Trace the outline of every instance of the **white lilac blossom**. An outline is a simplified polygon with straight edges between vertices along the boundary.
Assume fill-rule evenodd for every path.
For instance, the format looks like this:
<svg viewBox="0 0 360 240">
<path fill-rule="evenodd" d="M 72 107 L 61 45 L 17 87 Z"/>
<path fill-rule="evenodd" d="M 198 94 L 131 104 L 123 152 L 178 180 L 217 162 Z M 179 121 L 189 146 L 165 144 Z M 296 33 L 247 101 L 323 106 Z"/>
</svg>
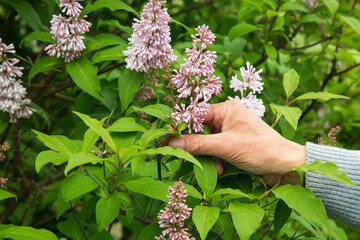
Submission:
<svg viewBox="0 0 360 240">
<path fill-rule="evenodd" d="M 50 56 L 55 56 L 59 59 L 61 57 L 65 59 L 65 62 L 70 62 L 76 57 L 81 55 L 81 53 L 85 48 L 83 41 L 84 37 L 80 35 L 88 32 L 91 25 L 88 21 L 84 20 L 87 16 L 80 17 L 82 6 L 78 2 L 84 0 L 60 0 L 60 8 L 63 8 L 61 12 L 66 14 L 65 18 L 61 14 L 57 15 L 53 15 L 51 22 L 51 31 L 50 31 L 53 36 L 53 39 L 58 43 L 48 45 L 45 49 Z"/>
<path fill-rule="evenodd" d="M 170 17 L 167 12 L 167 8 L 162 7 L 167 1 L 155 0 L 149 0 L 141 14 L 141 20 L 135 19 L 132 27 L 134 31 L 132 35 L 129 39 L 130 46 L 124 52 L 125 60 L 127 64 L 126 68 L 133 70 L 146 72 L 150 70 L 155 70 L 163 67 L 165 63 L 169 64 L 175 61 L 178 57 L 174 55 L 170 44 L 171 40 L 170 35 L 170 28 L 168 24 Z"/>
<path fill-rule="evenodd" d="M 3 43 L 0 37 L 0 110 L 10 113 L 10 122 L 16 122 L 18 118 L 29 118 L 35 110 L 28 106 L 31 102 L 30 100 L 25 98 L 26 90 L 16 78 L 22 77 L 22 73 L 23 67 L 14 66 L 20 61 L 16 58 L 12 58 L 7 55 L 11 54 L 15 54 L 14 46 L 13 44 L 7 45 Z"/>
<path fill-rule="evenodd" d="M 262 68 L 258 71 L 248 62 L 246 63 L 247 69 L 241 66 L 240 71 L 241 75 L 241 79 L 238 79 L 237 75 L 233 76 L 230 82 L 230 88 L 234 88 L 234 92 L 240 91 L 242 97 L 236 96 L 234 98 L 228 97 L 229 100 L 238 100 L 251 111 L 255 114 L 260 117 L 264 117 L 265 108 L 261 99 L 257 99 L 255 93 L 260 93 L 263 89 L 263 83 L 261 78 L 259 74 L 262 72 Z M 247 96 L 245 96 L 247 89 L 251 89 Z"/>
<path fill-rule="evenodd" d="M 168 235 L 170 240 L 195 240 L 187 231 L 188 229 L 184 227 L 184 221 L 190 217 L 192 208 L 187 207 L 185 198 L 187 197 L 186 190 L 184 190 L 184 187 L 181 181 L 177 181 L 174 186 L 169 186 L 168 191 L 171 195 L 168 195 L 169 201 L 164 209 L 159 212 L 158 217 L 160 221 L 158 222 L 161 228 L 166 228 L 159 237 L 155 237 L 155 239 L 160 240 L 166 240 L 165 236 Z"/>
<path fill-rule="evenodd" d="M 210 104 L 208 102 L 213 94 L 218 94 L 222 89 L 220 78 L 213 75 L 214 71 L 213 65 L 215 62 L 216 52 L 212 51 L 205 51 L 207 45 L 212 44 L 215 39 L 215 35 L 210 31 L 206 25 L 202 25 L 195 29 L 197 33 L 191 36 L 193 39 L 193 49 L 186 49 L 189 58 L 185 59 L 185 63 L 181 65 L 179 71 L 175 70 L 168 87 L 176 87 L 179 94 L 177 98 L 186 98 L 190 97 L 190 105 L 181 104 L 181 108 L 178 104 L 175 107 L 176 112 L 170 116 L 175 119 L 177 126 L 182 121 L 188 124 L 188 129 L 190 133 L 192 128 L 196 132 L 202 131 L 204 118 L 203 117 L 209 110 Z"/>
</svg>

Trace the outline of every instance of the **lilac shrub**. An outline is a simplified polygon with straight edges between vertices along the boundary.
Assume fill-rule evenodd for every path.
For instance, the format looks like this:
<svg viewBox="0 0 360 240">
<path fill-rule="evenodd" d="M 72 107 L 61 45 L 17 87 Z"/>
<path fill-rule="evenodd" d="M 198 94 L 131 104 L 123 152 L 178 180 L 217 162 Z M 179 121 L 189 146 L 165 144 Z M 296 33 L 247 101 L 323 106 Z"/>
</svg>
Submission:
<svg viewBox="0 0 360 240">
<path fill-rule="evenodd" d="M 92 24 L 83 19 L 87 17 L 87 16 L 80 17 L 82 7 L 78 1 L 84 1 L 82 0 L 60 0 L 60 8 L 63 8 L 61 12 L 66 14 L 65 18 L 61 14 L 57 15 L 53 15 L 51 22 L 51 34 L 53 35 L 53 39 L 58 43 L 48 45 L 45 49 L 50 56 L 55 56 L 59 59 L 61 57 L 65 59 L 65 62 L 70 62 L 76 57 L 81 55 L 81 53 L 85 48 L 83 41 L 84 37 L 80 35 L 88 32 Z"/>
<path fill-rule="evenodd" d="M 175 105 L 175 112 L 171 116 L 175 121 L 178 126 L 182 121 L 186 123 L 190 134 L 193 128 L 194 132 L 199 132 L 203 130 L 204 115 L 209 111 L 210 104 L 208 102 L 211 98 L 213 94 L 217 95 L 222 89 L 220 78 L 213 75 L 215 71 L 213 65 L 217 56 L 215 51 L 205 51 L 207 45 L 214 43 L 215 35 L 210 31 L 208 26 L 204 25 L 196 28 L 197 33 L 191 36 L 193 39 L 193 49 L 185 49 L 188 56 L 184 64 L 181 64 L 179 71 L 175 70 L 175 74 L 172 78 L 168 87 L 177 88 L 178 98 L 190 98 L 190 105 L 187 106 L 183 103 Z"/>
<path fill-rule="evenodd" d="M 188 229 L 184 227 L 184 221 L 190 217 L 192 209 L 185 204 L 187 195 L 183 185 L 181 181 L 177 181 L 174 186 L 169 186 L 168 191 L 171 195 L 168 195 L 169 201 L 164 209 L 159 211 L 161 212 L 158 215 L 159 220 L 159 224 L 161 228 L 167 228 L 162 231 L 162 235 L 158 237 L 154 237 L 158 240 L 166 240 L 165 236 L 168 235 L 170 240 L 195 240 L 187 231 Z"/>
<path fill-rule="evenodd" d="M 228 97 L 229 100 L 234 100 L 234 99 L 239 101 L 251 111 L 255 114 L 260 117 L 264 117 L 265 108 L 262 100 L 256 97 L 255 93 L 260 93 L 263 89 L 263 82 L 261 82 L 262 79 L 259 74 L 262 72 L 262 68 L 258 71 L 248 62 L 246 63 L 247 69 L 241 66 L 240 70 L 241 76 L 240 80 L 237 75 L 233 76 L 230 82 L 230 88 L 234 88 L 234 92 L 240 91 L 242 97 L 236 96 L 234 98 Z M 247 89 L 250 89 L 250 92 L 246 95 Z"/>
<path fill-rule="evenodd" d="M 12 58 L 7 55 L 10 54 L 15 55 L 14 44 L 7 45 L 3 43 L 0 37 L 0 110 L 10 113 L 10 122 L 16 122 L 18 118 L 29 118 L 35 110 L 27 106 L 31 103 L 30 99 L 25 98 L 26 92 L 26 88 L 21 85 L 21 81 L 16 79 L 22 77 L 23 73 L 22 74 L 23 67 L 19 67 L 15 66 L 20 60 L 16 58 Z"/>
</svg>

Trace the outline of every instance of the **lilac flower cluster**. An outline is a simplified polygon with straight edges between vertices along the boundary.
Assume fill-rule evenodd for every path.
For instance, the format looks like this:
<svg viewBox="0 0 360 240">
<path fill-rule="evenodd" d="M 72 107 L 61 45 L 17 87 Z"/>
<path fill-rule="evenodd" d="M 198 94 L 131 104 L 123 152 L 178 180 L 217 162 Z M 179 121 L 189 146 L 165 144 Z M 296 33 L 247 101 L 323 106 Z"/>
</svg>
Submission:
<svg viewBox="0 0 360 240">
<path fill-rule="evenodd" d="M 338 134 L 341 130 L 340 126 L 336 126 L 338 127 L 332 128 L 331 129 L 327 135 L 328 136 L 328 140 L 324 140 L 324 138 L 320 137 L 318 140 L 318 144 L 323 145 L 334 146 L 335 148 L 336 144 L 335 145 L 336 141 L 336 135 L 338 135 Z M 333 145 L 331 144 L 334 143 Z"/>
<path fill-rule="evenodd" d="M 258 72 L 248 61 L 246 64 L 247 70 L 243 67 L 240 68 L 241 78 L 243 79 L 238 79 L 237 75 L 233 76 L 230 82 L 230 88 L 234 88 L 234 92 L 240 91 L 241 95 L 241 99 L 238 95 L 234 97 L 236 98 L 228 97 L 229 100 L 238 100 L 251 111 L 259 117 L 263 117 L 265 110 L 262 99 L 257 99 L 255 93 L 260 93 L 263 89 L 263 82 L 261 82 L 262 79 L 259 74 L 263 71 L 261 68 Z M 247 89 L 250 89 L 250 92 L 246 95 Z"/>
<path fill-rule="evenodd" d="M 177 181 L 173 187 L 169 186 L 168 192 L 171 194 L 167 196 L 169 199 L 169 201 L 163 211 L 162 209 L 158 215 L 159 220 L 160 218 L 159 224 L 161 228 L 166 228 L 159 237 L 155 237 L 155 239 L 160 240 L 166 240 L 165 236 L 168 235 L 170 240 L 196 240 L 187 232 L 188 228 L 184 228 L 184 221 L 190 217 L 192 208 L 187 207 L 185 198 L 187 197 L 186 190 L 184 190 L 184 187 L 181 181 Z"/>
<path fill-rule="evenodd" d="M 22 74 L 23 67 L 19 67 L 15 66 L 20 60 L 16 58 L 9 58 L 8 54 L 15 54 L 14 46 L 13 44 L 7 45 L 3 43 L 0 37 L 0 110 L 10 113 L 10 122 L 16 122 L 17 118 L 29 118 L 35 110 L 28 106 L 31 102 L 30 100 L 25 98 L 26 93 L 26 89 L 21 85 L 20 80 L 16 80 L 17 77 L 22 77 L 23 73 Z"/>
<path fill-rule="evenodd" d="M 134 19 L 135 22 L 132 27 L 134 31 L 132 35 L 129 39 L 130 45 L 124 52 L 125 60 L 129 69 L 137 71 L 142 71 L 146 72 L 150 70 L 155 70 L 159 68 L 162 68 L 165 63 L 173 63 L 178 58 L 174 55 L 170 44 L 171 40 L 170 35 L 170 28 L 168 25 L 170 18 L 166 8 L 161 8 L 167 1 L 155 0 L 149 0 L 141 14 L 141 20 Z"/>
<path fill-rule="evenodd" d="M 212 51 L 205 51 L 207 45 L 211 44 L 215 41 L 215 36 L 208 28 L 208 26 L 203 25 L 195 29 L 197 33 L 191 36 L 193 39 L 193 49 L 186 49 L 189 58 L 185 59 L 185 63 L 181 65 L 179 71 L 174 70 L 176 74 L 172 77 L 171 81 L 168 87 L 176 87 L 179 94 L 178 98 L 186 98 L 190 97 L 190 105 L 186 106 L 185 104 L 177 105 L 175 107 L 176 112 L 170 116 L 175 120 L 178 126 L 182 120 L 183 121 L 188 124 L 189 134 L 191 131 L 191 126 L 195 132 L 203 131 L 203 117 L 209 110 L 210 104 L 208 102 L 213 94 L 218 94 L 222 89 L 220 78 L 213 75 L 214 71 L 213 65 L 215 62 L 216 52 Z"/>
<path fill-rule="evenodd" d="M 51 22 L 51 34 L 53 35 L 53 39 L 58 43 L 48 45 L 45 49 L 50 56 L 55 56 L 59 59 L 61 57 L 65 59 L 65 62 L 71 62 L 76 56 L 80 56 L 82 51 L 86 48 L 83 42 L 84 37 L 79 35 L 85 33 L 89 31 L 92 24 L 83 19 L 88 16 L 80 17 L 82 6 L 77 2 L 82 0 L 60 0 L 60 8 L 63 8 L 61 13 L 65 13 L 68 17 L 63 17 L 60 13 L 57 17 L 57 15 L 53 15 Z"/>
<path fill-rule="evenodd" d="M 5 151 L 9 150 L 10 149 L 10 145 L 6 142 L 5 142 L 1 145 L 0 143 L 0 150 Z M 8 178 L 2 177 L 0 177 L 0 184 L 2 188 L 6 183 L 8 180 Z M 4 160 L 5 159 L 5 155 L 2 155 L 4 154 L 0 152 L 0 162 Z"/>
</svg>

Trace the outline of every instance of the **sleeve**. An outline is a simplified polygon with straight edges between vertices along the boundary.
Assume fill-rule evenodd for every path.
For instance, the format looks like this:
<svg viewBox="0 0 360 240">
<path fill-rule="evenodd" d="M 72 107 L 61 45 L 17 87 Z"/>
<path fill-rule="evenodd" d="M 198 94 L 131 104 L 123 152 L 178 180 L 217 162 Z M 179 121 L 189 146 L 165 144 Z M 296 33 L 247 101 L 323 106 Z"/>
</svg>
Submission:
<svg viewBox="0 0 360 240">
<path fill-rule="evenodd" d="M 306 187 L 313 191 L 313 192 L 317 197 L 321 198 L 329 217 L 333 219 L 341 222 L 360 230 L 360 190 L 348 185 L 331 180 L 329 177 L 312 172 L 307 172 L 306 174 L 305 181 Z M 360 151 L 347 150 L 334 147 L 320 145 L 307 142 L 306 145 L 307 163 L 311 163 L 316 160 L 324 162 L 332 162 L 336 164 L 341 171 L 345 172 L 355 185 L 360 186 Z"/>
</svg>

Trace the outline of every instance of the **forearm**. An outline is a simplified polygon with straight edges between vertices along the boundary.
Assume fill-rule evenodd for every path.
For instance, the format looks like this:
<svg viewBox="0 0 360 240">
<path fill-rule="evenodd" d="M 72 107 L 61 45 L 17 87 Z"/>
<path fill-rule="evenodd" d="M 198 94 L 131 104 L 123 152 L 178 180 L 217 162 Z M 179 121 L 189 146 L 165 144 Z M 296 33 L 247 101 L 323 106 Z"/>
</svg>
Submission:
<svg viewBox="0 0 360 240">
<path fill-rule="evenodd" d="M 306 187 L 312 190 L 317 197 L 321 198 L 329 217 L 344 223 L 357 229 L 360 230 L 360 190 L 348 185 L 331 180 L 329 177 L 312 172 L 308 172 L 306 175 Z M 334 162 L 339 168 L 339 169 L 346 173 L 351 180 L 358 186 L 360 186 L 360 151 L 353 151 L 310 143 L 306 143 L 306 149 L 307 157 L 306 162 L 311 163 L 316 160 L 324 162 Z"/>
</svg>

